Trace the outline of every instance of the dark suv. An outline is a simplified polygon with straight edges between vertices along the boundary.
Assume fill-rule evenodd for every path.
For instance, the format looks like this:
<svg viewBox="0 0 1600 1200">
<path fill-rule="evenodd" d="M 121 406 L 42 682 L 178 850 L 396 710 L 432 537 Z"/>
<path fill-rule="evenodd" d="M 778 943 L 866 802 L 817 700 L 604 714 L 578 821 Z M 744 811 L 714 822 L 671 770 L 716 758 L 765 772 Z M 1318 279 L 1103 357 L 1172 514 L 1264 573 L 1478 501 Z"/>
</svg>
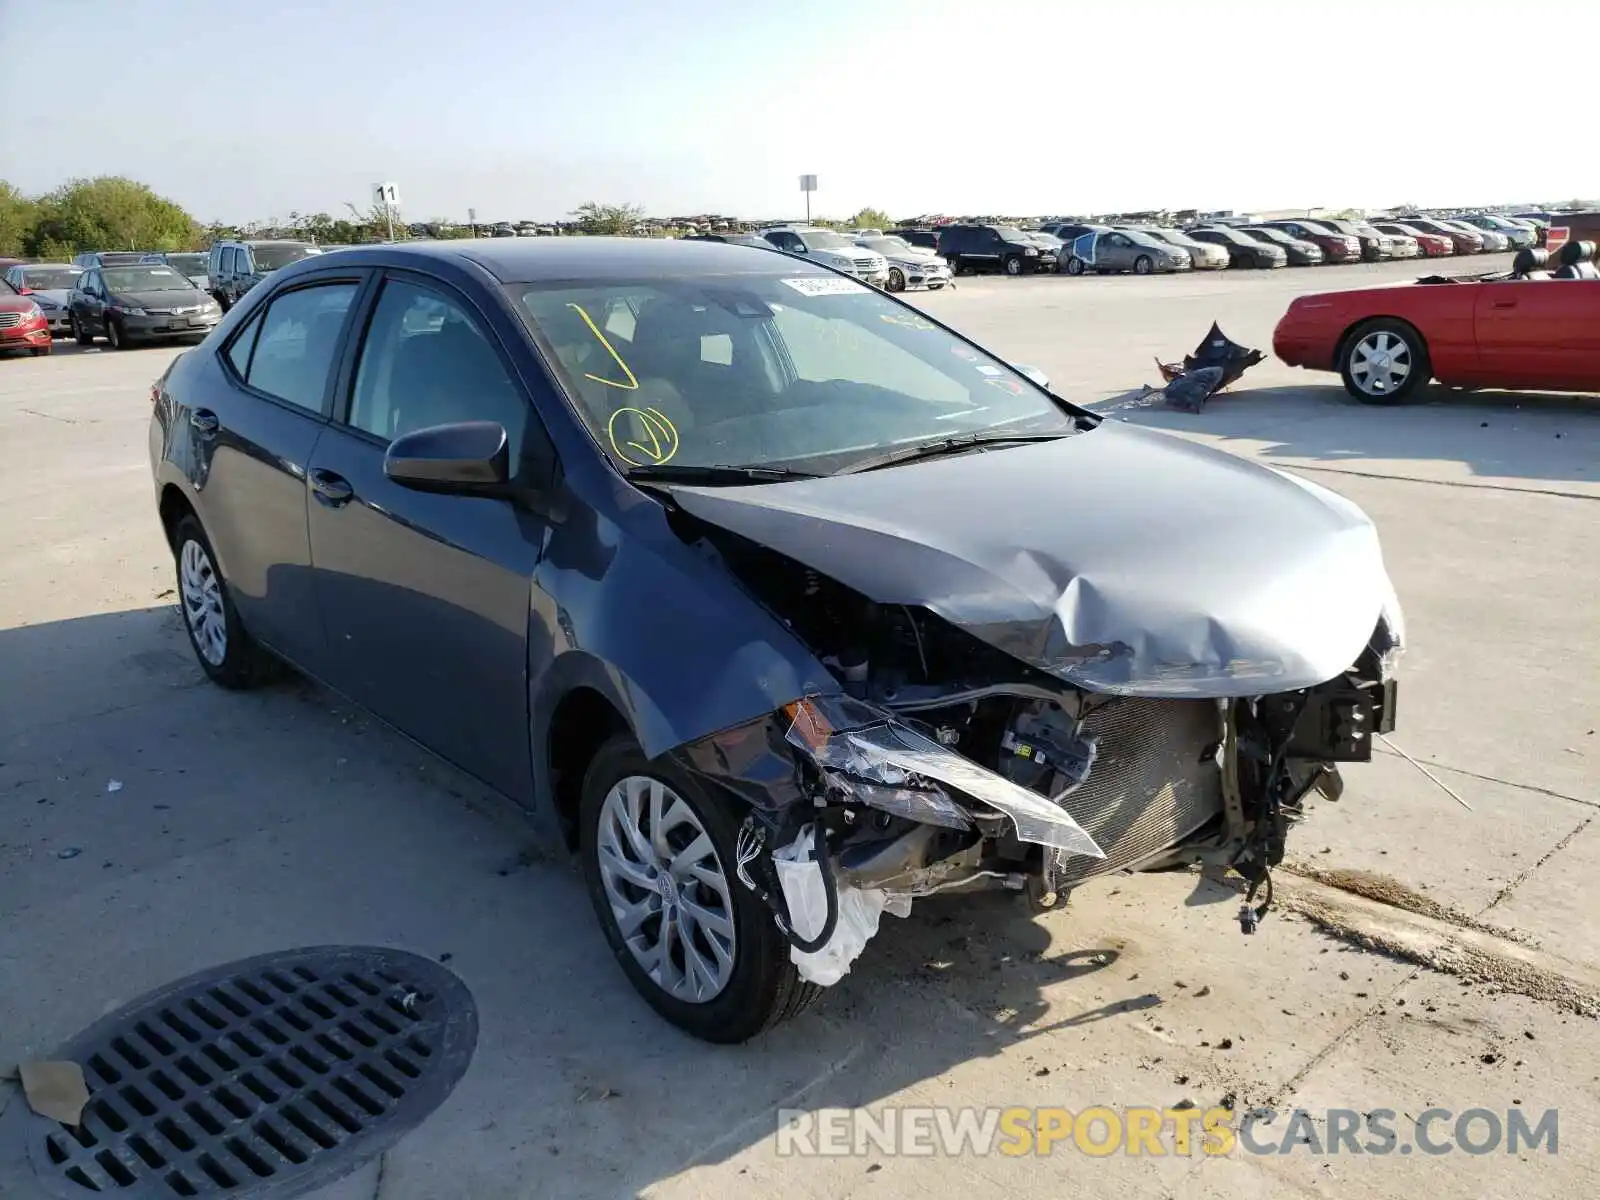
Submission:
<svg viewBox="0 0 1600 1200">
<path fill-rule="evenodd" d="M 940 254 L 948 260 L 953 275 L 971 271 L 998 270 L 1013 276 L 1057 269 L 1057 256 L 1055 252 L 1037 245 L 1018 229 L 1008 226 L 959 224 L 944 227 L 940 234 L 938 247 Z"/>
<path fill-rule="evenodd" d="M 939 231 L 925 228 L 902 228 L 890 230 L 886 236 L 898 237 L 913 246 L 921 247 L 937 251 L 939 247 Z"/>
</svg>

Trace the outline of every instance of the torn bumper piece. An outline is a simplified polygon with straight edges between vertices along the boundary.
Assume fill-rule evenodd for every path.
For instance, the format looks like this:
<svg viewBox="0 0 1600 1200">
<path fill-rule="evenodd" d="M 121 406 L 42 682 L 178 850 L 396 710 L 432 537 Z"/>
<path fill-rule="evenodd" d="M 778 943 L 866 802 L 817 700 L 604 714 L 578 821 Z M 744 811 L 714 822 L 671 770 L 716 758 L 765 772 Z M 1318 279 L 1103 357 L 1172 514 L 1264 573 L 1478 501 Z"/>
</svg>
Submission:
<svg viewBox="0 0 1600 1200">
<path fill-rule="evenodd" d="M 830 783 L 861 803 L 920 823 L 970 829 L 972 812 L 945 789 L 952 788 L 969 800 L 992 808 L 1010 819 L 1019 840 L 1074 854 L 1103 859 L 1105 853 L 1069 813 L 1052 802 L 893 720 L 870 706 L 847 697 L 809 697 L 786 708 L 792 719 L 787 740 L 811 757 Z"/>
</svg>

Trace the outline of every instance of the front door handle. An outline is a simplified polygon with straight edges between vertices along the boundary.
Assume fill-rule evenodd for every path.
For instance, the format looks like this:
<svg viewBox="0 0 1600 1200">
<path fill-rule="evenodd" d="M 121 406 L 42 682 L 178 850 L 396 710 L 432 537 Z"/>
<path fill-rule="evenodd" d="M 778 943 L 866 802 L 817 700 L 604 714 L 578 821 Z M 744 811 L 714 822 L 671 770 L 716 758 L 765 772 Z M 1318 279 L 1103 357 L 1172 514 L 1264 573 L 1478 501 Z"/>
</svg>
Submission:
<svg viewBox="0 0 1600 1200">
<path fill-rule="evenodd" d="M 1492 302 L 1492 307 L 1496 309 L 1511 309 L 1516 307 L 1517 303 L 1515 300 L 1501 300 Z"/>
<path fill-rule="evenodd" d="M 197 409 L 192 412 L 190 418 L 190 425 L 203 436 L 214 436 L 220 427 L 219 419 L 212 411 L 205 409 Z"/>
<path fill-rule="evenodd" d="M 318 501 L 330 507 L 340 507 L 352 499 L 355 492 L 347 480 L 333 472 L 321 469 L 310 471 L 310 481 L 312 489 Z"/>
</svg>

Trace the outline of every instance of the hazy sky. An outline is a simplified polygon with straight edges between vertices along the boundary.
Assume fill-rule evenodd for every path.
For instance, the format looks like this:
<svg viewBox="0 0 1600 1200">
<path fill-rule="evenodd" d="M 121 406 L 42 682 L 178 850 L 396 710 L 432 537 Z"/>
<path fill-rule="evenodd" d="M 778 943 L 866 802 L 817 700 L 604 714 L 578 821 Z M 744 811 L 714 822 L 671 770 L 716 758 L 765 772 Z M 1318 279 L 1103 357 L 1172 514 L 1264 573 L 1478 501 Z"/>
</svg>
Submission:
<svg viewBox="0 0 1600 1200">
<path fill-rule="evenodd" d="M 930 211 L 1029 214 L 1163 207 L 1240 208 L 1553 200 L 1600 192 L 1600 165 L 1576 149 L 1593 114 L 1591 69 L 1575 64 L 1600 36 L 1600 4 L 1587 0 L 1182 3 L 1136 0 L 1087 7 L 1064 0 L 617 0 L 558 4 L 541 0 L 0 0 L 0 176 L 33 193 L 75 176 L 114 173 L 140 178 L 202 218 L 238 221 L 369 204 L 374 181 L 396 180 L 407 218 L 557 218 L 585 200 L 638 203 L 654 214 L 712 211 L 765 216 L 802 212 L 798 175 L 820 175 L 816 213 L 843 216 L 868 203 L 898 216 Z"/>
</svg>

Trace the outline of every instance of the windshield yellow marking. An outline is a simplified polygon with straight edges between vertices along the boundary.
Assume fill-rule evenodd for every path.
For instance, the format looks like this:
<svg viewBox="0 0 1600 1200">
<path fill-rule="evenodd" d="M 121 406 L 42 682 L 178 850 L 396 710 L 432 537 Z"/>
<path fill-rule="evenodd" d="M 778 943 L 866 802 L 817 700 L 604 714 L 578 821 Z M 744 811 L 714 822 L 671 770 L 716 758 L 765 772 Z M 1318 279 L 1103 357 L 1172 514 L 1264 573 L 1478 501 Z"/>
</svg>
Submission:
<svg viewBox="0 0 1600 1200">
<path fill-rule="evenodd" d="M 893 313 L 882 313 L 878 315 L 882 321 L 914 330 L 931 330 L 935 328 L 932 322 L 919 316 Z"/>
<path fill-rule="evenodd" d="M 608 420 L 607 433 L 614 452 L 626 463 L 633 466 L 660 465 L 672 460 L 679 448 L 679 435 L 674 423 L 656 408 L 623 407 L 616 410 Z M 617 422 L 625 413 L 636 422 L 649 444 L 632 440 L 618 441 Z M 636 458 L 629 455 L 624 446 L 633 449 L 640 457 Z"/>
<path fill-rule="evenodd" d="M 617 364 L 626 378 L 626 383 L 586 373 L 585 378 L 604 385 L 626 390 L 637 390 L 640 384 L 628 365 L 610 341 L 581 305 L 568 302 L 567 307 L 577 312 L 594 336 Z"/>
</svg>

